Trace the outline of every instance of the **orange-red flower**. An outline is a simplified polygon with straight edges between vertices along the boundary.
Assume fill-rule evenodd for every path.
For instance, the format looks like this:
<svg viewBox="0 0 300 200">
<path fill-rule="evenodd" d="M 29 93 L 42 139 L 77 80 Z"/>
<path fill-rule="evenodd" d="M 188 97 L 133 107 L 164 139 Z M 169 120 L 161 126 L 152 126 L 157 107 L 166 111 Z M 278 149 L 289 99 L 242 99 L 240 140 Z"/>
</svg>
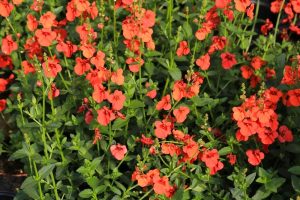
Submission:
<svg viewBox="0 0 300 200">
<path fill-rule="evenodd" d="M 49 78 L 55 78 L 57 75 L 57 73 L 61 72 L 62 68 L 60 64 L 59 65 L 59 60 L 54 57 L 49 57 L 42 65 L 45 76 Z"/>
<path fill-rule="evenodd" d="M 34 66 L 32 64 L 25 60 L 26 61 L 22 61 L 22 64 L 21 64 L 23 68 L 23 71 L 25 75 L 29 73 L 35 73 L 35 71 L 36 71 Z"/>
<path fill-rule="evenodd" d="M 11 12 L 14 8 L 13 4 L 10 3 L 6 0 L 1 0 L 0 3 L 0 16 L 5 17 L 9 17 L 9 16 Z"/>
<path fill-rule="evenodd" d="M 126 99 L 125 95 L 123 95 L 122 91 L 116 90 L 115 89 L 114 93 L 110 94 L 107 99 L 108 99 L 108 100 L 112 105 L 112 109 L 115 110 L 121 110 L 123 107 L 124 103 Z"/>
<path fill-rule="evenodd" d="M 110 122 L 116 118 L 115 114 L 114 113 L 114 112 L 105 106 L 104 105 L 101 109 L 97 110 L 98 118 L 97 116 L 97 121 L 103 126 L 107 126 Z"/>
<path fill-rule="evenodd" d="M 59 42 L 58 43 L 56 47 L 56 50 L 59 52 L 63 52 L 64 55 L 68 58 L 72 56 L 78 49 L 76 45 L 72 44 L 72 42 L 68 41 L 65 42 L 61 41 Z"/>
<path fill-rule="evenodd" d="M 293 136 L 292 132 L 287 126 L 283 125 L 281 127 L 280 125 L 278 139 L 280 143 L 288 142 L 292 142 L 293 140 Z"/>
<path fill-rule="evenodd" d="M 56 17 L 55 14 L 54 14 L 50 11 L 49 11 L 45 13 L 40 17 L 39 23 L 40 22 L 44 28 L 50 28 L 54 25 Z"/>
<path fill-rule="evenodd" d="M 11 35 L 7 35 L 6 37 L 2 39 L 2 45 L 1 49 L 4 54 L 9 55 L 14 51 L 18 49 L 18 47 L 17 43 L 13 40 Z"/>
<path fill-rule="evenodd" d="M 196 65 L 200 67 L 201 70 L 207 70 L 210 66 L 210 57 L 208 53 L 202 56 L 196 60 Z"/>
<path fill-rule="evenodd" d="M 227 157 L 230 164 L 233 165 L 237 162 L 236 161 L 237 156 L 231 153 L 226 156 Z"/>
<path fill-rule="evenodd" d="M 247 7 L 250 6 L 251 2 L 251 0 L 234 0 L 235 4 L 236 11 L 237 10 L 241 12 L 246 12 Z"/>
<path fill-rule="evenodd" d="M 103 52 L 99 50 L 96 55 L 97 56 L 95 56 L 91 59 L 91 63 L 96 66 L 96 68 L 100 69 L 104 67 L 105 62 L 104 57 L 105 59 L 105 54 Z"/>
<path fill-rule="evenodd" d="M 164 176 L 162 177 L 160 177 L 154 180 L 154 183 L 153 188 L 155 193 L 158 194 L 163 195 L 167 195 L 168 191 L 169 193 L 170 188 L 172 188 L 169 183 L 168 177 Z"/>
<path fill-rule="evenodd" d="M 127 149 L 125 145 L 117 144 L 116 145 L 112 145 L 110 148 L 111 153 L 114 157 L 114 158 L 118 160 L 122 160 L 125 156 L 126 152 L 127 154 Z"/>
<path fill-rule="evenodd" d="M 93 56 L 96 50 L 92 44 L 86 43 L 82 43 L 81 47 L 80 45 L 80 49 L 82 52 L 84 57 L 89 59 L 90 58 Z"/>
<path fill-rule="evenodd" d="M 248 161 L 251 165 L 256 166 L 260 164 L 262 159 L 264 159 L 264 153 L 262 152 L 258 149 L 254 150 L 250 149 L 246 151 L 246 154 L 248 158 Z"/>
<path fill-rule="evenodd" d="M 48 99 L 51 100 L 54 98 L 58 97 L 60 93 L 59 89 L 57 89 L 56 85 L 53 83 L 52 82 L 50 89 L 48 93 Z"/>
<path fill-rule="evenodd" d="M 118 68 L 116 72 L 112 72 L 111 77 L 111 81 L 116 84 L 119 85 L 123 85 L 124 83 L 123 69 L 122 68 Z"/>
<path fill-rule="evenodd" d="M 6 79 L 0 78 L 0 92 L 4 92 L 5 91 L 8 84 L 9 83 Z"/>
<path fill-rule="evenodd" d="M 102 139 L 102 136 L 99 130 L 99 128 L 95 128 L 94 133 L 94 137 L 93 144 L 95 144 L 100 140 Z"/>
<path fill-rule="evenodd" d="M 52 31 L 51 29 L 43 28 L 44 29 L 40 29 L 36 30 L 35 35 L 37 39 L 39 44 L 42 46 L 43 46 L 47 47 L 51 45 L 54 40 L 55 40 L 57 35 L 56 32 Z"/>
<path fill-rule="evenodd" d="M 173 113 L 176 119 L 176 120 L 177 123 L 181 123 L 185 121 L 187 117 L 188 113 L 189 115 L 190 109 L 188 107 L 184 106 L 180 106 L 178 109 L 174 109 Z"/>
<path fill-rule="evenodd" d="M 157 111 L 158 110 L 163 110 L 161 109 L 167 110 L 171 109 L 171 102 L 170 95 L 165 95 L 167 96 L 162 97 L 161 101 L 158 102 L 156 106 Z"/>
<path fill-rule="evenodd" d="M 27 28 L 31 31 L 32 31 L 36 30 L 38 26 L 38 22 L 36 18 L 32 14 L 28 14 L 27 17 Z"/>
<path fill-rule="evenodd" d="M 231 1 L 232 0 L 216 0 L 215 3 L 216 7 L 222 9 L 226 8 Z"/>
<path fill-rule="evenodd" d="M 222 67 L 225 69 L 231 69 L 235 64 L 236 66 L 237 62 L 235 58 L 235 55 L 228 52 L 223 53 L 221 55 L 222 63 Z"/>
<path fill-rule="evenodd" d="M 93 99 L 98 103 L 100 103 L 104 100 L 107 99 L 108 95 L 108 91 L 106 91 L 106 88 L 100 83 L 96 84 L 94 86 L 94 91 L 92 95 Z"/>
<path fill-rule="evenodd" d="M 161 121 L 156 121 L 155 124 L 155 130 L 154 132 L 157 137 L 161 139 L 165 139 L 167 136 L 171 134 L 171 122 L 165 121 L 167 120 L 163 120 Z"/>
<path fill-rule="evenodd" d="M 0 112 L 1 112 L 6 109 L 6 99 L 0 99 Z"/>
<path fill-rule="evenodd" d="M 89 63 L 89 60 L 85 59 L 82 59 L 78 57 L 76 59 L 76 64 L 74 68 L 75 73 L 78 75 L 82 75 L 89 70 L 90 70 L 91 67 Z"/>
<path fill-rule="evenodd" d="M 187 41 L 182 41 L 179 43 L 179 47 L 176 52 L 177 54 L 177 56 L 182 57 L 180 56 L 188 55 L 190 53 L 190 49 L 189 49 Z"/>
</svg>

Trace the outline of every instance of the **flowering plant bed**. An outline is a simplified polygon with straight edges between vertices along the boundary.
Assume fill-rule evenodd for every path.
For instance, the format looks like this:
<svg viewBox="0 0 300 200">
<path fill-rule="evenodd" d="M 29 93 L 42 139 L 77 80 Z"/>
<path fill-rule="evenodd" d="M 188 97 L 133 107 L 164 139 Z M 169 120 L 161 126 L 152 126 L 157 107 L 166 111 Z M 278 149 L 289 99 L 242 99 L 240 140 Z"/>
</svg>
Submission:
<svg viewBox="0 0 300 200">
<path fill-rule="evenodd" d="M 298 39 L 300 34 L 300 0 L 274 0 L 268 7 L 264 1 L 236 0 L 169 0 L 165 1 L 119 0 L 99 0 L 44 1 L 0 0 L 1 37 L 0 68 L 0 106 L 2 134 L 0 152 L 10 156 L 10 160 L 22 162 L 27 176 L 17 193 L 15 199 L 179 199 L 297 199 L 300 192 L 300 124 L 300 43 Z M 270 18 L 264 18 L 263 12 L 271 13 Z"/>
</svg>

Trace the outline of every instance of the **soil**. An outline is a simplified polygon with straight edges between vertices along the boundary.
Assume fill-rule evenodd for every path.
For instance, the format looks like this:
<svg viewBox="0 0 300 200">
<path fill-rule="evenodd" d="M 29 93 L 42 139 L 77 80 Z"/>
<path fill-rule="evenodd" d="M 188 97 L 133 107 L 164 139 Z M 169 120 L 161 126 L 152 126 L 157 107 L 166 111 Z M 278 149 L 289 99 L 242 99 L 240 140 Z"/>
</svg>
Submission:
<svg viewBox="0 0 300 200">
<path fill-rule="evenodd" d="M 8 161 L 8 159 L 5 155 L 1 155 L 0 158 L 0 199 L 2 199 L 1 197 L 1 193 L 15 193 L 21 185 L 25 178 L 26 178 L 27 174 L 26 174 L 22 172 L 24 171 L 20 170 L 22 165 L 19 163 L 11 161 Z"/>
</svg>

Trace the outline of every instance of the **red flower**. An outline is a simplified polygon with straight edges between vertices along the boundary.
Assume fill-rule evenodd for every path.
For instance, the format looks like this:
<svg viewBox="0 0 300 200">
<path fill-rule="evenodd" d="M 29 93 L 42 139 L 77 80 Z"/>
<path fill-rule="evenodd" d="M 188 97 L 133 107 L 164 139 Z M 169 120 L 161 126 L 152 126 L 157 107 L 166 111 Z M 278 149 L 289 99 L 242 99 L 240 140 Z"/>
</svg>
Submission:
<svg viewBox="0 0 300 200">
<path fill-rule="evenodd" d="M 116 118 L 116 117 L 112 110 L 109 109 L 105 106 L 104 105 L 101 109 L 97 110 L 98 118 L 97 116 L 97 121 L 103 126 L 107 126 L 110 122 Z"/>
<path fill-rule="evenodd" d="M 10 3 L 6 0 L 1 0 L 0 3 L 0 16 L 5 17 L 9 17 L 9 16 L 11 12 L 14 8 L 13 4 Z"/>
<path fill-rule="evenodd" d="M 118 160 L 122 160 L 125 156 L 126 152 L 127 154 L 127 149 L 125 145 L 117 144 L 116 145 L 112 145 L 110 148 L 111 153 L 114 157 L 114 158 Z"/>
<path fill-rule="evenodd" d="M 89 65 L 89 60 L 85 59 L 82 59 L 78 57 L 77 59 L 76 57 L 76 64 L 74 68 L 75 73 L 78 75 L 82 75 L 91 68 L 90 63 Z"/>
<path fill-rule="evenodd" d="M 202 157 L 200 157 L 203 162 L 205 162 L 206 166 L 209 168 L 211 168 L 217 165 L 218 164 L 219 156 L 218 151 L 215 149 L 211 149 L 213 150 L 205 150 L 203 154 L 200 156 Z"/>
<path fill-rule="evenodd" d="M 202 56 L 196 60 L 196 65 L 200 67 L 201 70 L 207 70 L 210 66 L 210 57 L 208 53 Z"/>
<path fill-rule="evenodd" d="M 298 13 L 299 15 L 300 11 L 300 1 L 298 0 L 292 0 L 290 1 L 293 7 L 293 10 L 296 12 L 294 13 Z"/>
<path fill-rule="evenodd" d="M 31 31 L 32 31 L 36 30 L 38 26 L 38 22 L 36 18 L 31 14 L 28 14 L 27 17 L 27 28 Z"/>
<path fill-rule="evenodd" d="M 112 109 L 115 110 L 121 110 L 123 107 L 124 103 L 126 99 L 125 95 L 120 91 L 119 90 L 115 90 L 114 93 L 110 94 L 107 99 L 108 99 L 108 100 L 112 105 Z"/>
<path fill-rule="evenodd" d="M 61 72 L 62 68 L 59 63 L 59 60 L 54 57 L 49 57 L 42 65 L 45 76 L 49 78 L 55 78 L 57 75 L 57 73 Z"/>
<path fill-rule="evenodd" d="M 96 56 L 91 59 L 91 63 L 96 66 L 97 69 L 100 69 L 104 67 L 105 62 L 104 57 L 105 59 L 105 55 L 102 51 L 98 51 L 96 55 Z"/>
<path fill-rule="evenodd" d="M 250 20 L 253 20 L 254 14 L 254 5 L 255 4 L 251 3 L 250 7 L 247 8 L 247 12 L 246 13 Z"/>
<path fill-rule="evenodd" d="M 152 99 L 154 99 L 156 97 L 157 93 L 156 89 L 154 89 L 152 90 L 147 92 L 146 96 L 147 96 Z"/>
<path fill-rule="evenodd" d="M 34 66 L 30 63 L 27 61 L 22 61 L 22 64 L 21 64 L 23 68 L 23 71 L 25 75 L 29 73 L 35 73 L 35 71 L 36 71 Z"/>
<path fill-rule="evenodd" d="M 250 78 L 253 74 L 253 69 L 251 67 L 244 65 L 240 68 L 240 69 L 242 73 L 242 77 L 246 79 L 250 79 Z"/>
<path fill-rule="evenodd" d="M 235 4 L 236 11 L 237 10 L 241 12 L 246 12 L 247 7 L 250 6 L 251 2 L 251 0 L 234 0 Z"/>
<path fill-rule="evenodd" d="M 100 140 L 102 139 L 102 136 L 98 128 L 95 128 L 94 133 L 94 137 L 93 144 L 95 144 Z"/>
<path fill-rule="evenodd" d="M 165 120 L 161 121 L 156 121 L 155 124 L 155 130 L 154 132 L 157 137 L 161 139 L 165 139 L 167 136 L 171 134 L 171 122 L 169 122 Z"/>
<path fill-rule="evenodd" d="M 157 103 L 156 108 L 158 110 L 163 110 L 161 109 L 167 110 L 171 109 L 171 104 L 170 95 L 167 95 L 165 96 Z"/>
<path fill-rule="evenodd" d="M 9 83 L 6 79 L 0 78 L 0 92 L 4 92 L 6 89 L 7 84 Z"/>
<path fill-rule="evenodd" d="M 264 153 L 259 150 L 260 149 L 252 150 L 250 149 L 246 151 L 246 154 L 248 158 L 248 161 L 251 165 L 256 166 L 260 164 L 262 159 L 264 159 Z"/>
<path fill-rule="evenodd" d="M 149 136 L 149 138 L 144 136 L 144 134 L 142 134 L 142 138 L 140 140 L 143 144 L 147 145 L 151 145 L 155 143 L 154 142 Z"/>
<path fill-rule="evenodd" d="M 224 69 L 228 69 L 232 68 L 236 63 L 237 65 L 237 62 L 235 58 L 235 55 L 227 52 L 226 53 L 222 53 L 221 56 L 222 62 L 222 66 Z"/>
<path fill-rule="evenodd" d="M 176 52 L 177 54 L 177 56 L 182 57 L 180 56 L 188 55 L 190 53 L 190 49 L 189 49 L 187 41 L 182 41 L 179 43 L 179 47 Z"/>
<path fill-rule="evenodd" d="M 93 99 L 98 103 L 100 103 L 104 100 L 107 99 L 108 95 L 108 91 L 106 91 L 106 89 L 103 85 L 99 83 L 100 84 L 95 84 L 94 87 L 94 91 L 92 95 Z"/>
<path fill-rule="evenodd" d="M 57 35 L 56 32 L 52 31 L 51 29 L 43 28 L 44 29 L 40 29 L 36 30 L 35 35 L 37 39 L 39 44 L 42 46 L 43 46 L 47 47 L 51 45 L 54 40 L 55 40 Z"/>
<path fill-rule="evenodd" d="M 187 117 L 188 113 L 189 115 L 190 109 L 188 107 L 184 106 L 180 106 L 178 109 L 174 109 L 173 113 L 176 119 L 176 120 L 177 123 L 181 123 L 185 121 Z"/>
<path fill-rule="evenodd" d="M 83 53 L 83 55 L 84 57 L 89 59 L 90 58 L 94 55 L 95 51 L 96 51 L 93 45 L 91 44 L 86 43 L 82 43 L 82 46 L 81 44 L 80 49 Z"/>
<path fill-rule="evenodd" d="M 130 65 L 129 66 L 129 70 L 134 73 L 139 72 L 140 68 L 144 63 L 144 60 L 139 57 L 135 57 L 137 58 L 130 58 L 126 59 L 126 64 Z"/>
<path fill-rule="evenodd" d="M 170 143 L 162 143 L 161 147 L 161 151 L 163 154 L 167 154 L 172 156 L 176 155 L 180 155 L 181 151 L 179 147 L 174 144 Z"/>
<path fill-rule="evenodd" d="M 1 49 L 4 54 L 9 55 L 14 51 L 18 49 L 18 46 L 16 42 L 14 41 L 13 40 L 11 35 L 7 35 L 6 37 L 2 39 L 2 47 Z"/>
<path fill-rule="evenodd" d="M 89 109 L 85 115 L 85 120 L 86 124 L 90 124 L 92 121 L 94 117 L 93 114 L 94 113 L 90 110 Z"/>
<path fill-rule="evenodd" d="M 293 140 L 293 136 L 292 132 L 287 126 L 283 125 L 281 127 L 280 125 L 278 139 L 280 143 L 288 142 L 292 142 Z"/>
<path fill-rule="evenodd" d="M 1 112 L 6 109 L 6 99 L 0 99 L 0 112 Z"/>
<path fill-rule="evenodd" d="M 58 97 L 60 93 L 59 89 L 57 89 L 55 84 L 53 83 L 52 82 L 51 87 L 48 93 L 48 99 L 51 100 L 56 97 Z"/>
<path fill-rule="evenodd" d="M 216 0 L 215 3 L 216 7 L 222 9 L 226 8 L 231 1 L 232 0 Z"/>
<path fill-rule="evenodd" d="M 57 44 L 56 49 L 59 52 L 63 52 L 64 55 L 68 58 L 72 56 L 78 49 L 76 45 L 72 44 L 70 41 L 66 41 L 66 43 L 62 41 L 61 41 Z"/>
<path fill-rule="evenodd" d="M 90 4 L 88 0 L 74 0 L 74 3 L 77 10 L 83 12 L 83 11 L 87 11 L 89 8 Z"/>
<path fill-rule="evenodd" d="M 154 182 L 153 188 L 155 193 L 157 194 L 164 195 L 162 194 L 166 195 L 169 191 L 171 187 L 172 188 L 169 183 L 168 178 L 169 177 L 164 176 L 163 177 L 155 179 Z"/>
<path fill-rule="evenodd" d="M 190 158 L 188 159 L 196 158 L 199 152 L 199 145 L 197 144 L 198 143 L 192 140 L 191 140 L 186 144 L 188 145 L 183 146 L 183 152 L 187 154 L 186 155 Z"/>
<path fill-rule="evenodd" d="M 264 25 L 261 26 L 261 32 L 265 35 L 267 35 L 269 30 L 271 30 L 273 27 L 273 23 L 267 18 Z"/>
<path fill-rule="evenodd" d="M 181 80 L 179 81 L 175 81 L 173 88 L 172 97 L 175 99 L 173 100 L 179 101 L 183 98 L 187 96 L 187 92 L 186 90 L 187 84 L 185 83 Z"/>
<path fill-rule="evenodd" d="M 47 12 L 41 16 L 39 21 L 45 29 L 46 28 L 50 28 L 54 25 L 56 16 L 50 11 Z"/>
<path fill-rule="evenodd" d="M 276 0 L 271 3 L 271 7 L 270 8 L 271 12 L 275 13 L 279 13 L 280 11 L 281 6 L 283 2 L 283 0 Z"/>
<path fill-rule="evenodd" d="M 116 84 L 119 85 L 123 85 L 124 83 L 123 69 L 122 68 L 118 68 L 116 72 L 112 72 L 111 77 L 111 81 Z"/>
<path fill-rule="evenodd" d="M 236 155 L 230 153 L 230 154 L 227 155 L 227 157 L 229 161 L 230 164 L 233 165 L 236 163 Z"/>
</svg>

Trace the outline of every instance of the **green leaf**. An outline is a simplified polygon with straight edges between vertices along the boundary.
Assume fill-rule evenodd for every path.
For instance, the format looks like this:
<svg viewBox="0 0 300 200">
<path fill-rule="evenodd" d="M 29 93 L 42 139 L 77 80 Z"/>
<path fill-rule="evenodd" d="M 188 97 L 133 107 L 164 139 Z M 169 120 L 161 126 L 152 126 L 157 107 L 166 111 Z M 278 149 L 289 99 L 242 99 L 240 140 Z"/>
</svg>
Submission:
<svg viewBox="0 0 300 200">
<path fill-rule="evenodd" d="M 183 199 L 183 195 L 184 191 L 183 188 L 179 188 L 181 189 L 178 189 L 174 195 L 173 194 L 172 200 L 182 200 Z"/>
<path fill-rule="evenodd" d="M 300 178 L 296 176 L 292 175 L 291 179 L 292 181 L 292 185 L 295 191 L 299 193 L 300 193 Z"/>
<path fill-rule="evenodd" d="M 270 181 L 265 184 L 266 189 L 269 190 L 273 192 L 277 192 L 277 189 L 284 183 L 286 179 L 285 178 L 277 177 L 278 178 L 274 178 Z"/>
<path fill-rule="evenodd" d="M 182 76 L 182 74 L 180 70 L 181 69 L 175 68 L 171 68 L 169 69 L 168 70 L 168 71 L 171 76 L 174 80 L 180 80 Z"/>
<path fill-rule="evenodd" d="M 231 147 L 227 146 L 229 147 L 223 147 L 223 148 L 219 150 L 219 155 L 221 156 L 226 155 L 232 152 L 232 151 Z"/>
<path fill-rule="evenodd" d="M 15 160 L 23 158 L 28 156 L 30 154 L 27 152 L 23 150 L 25 149 L 22 149 L 18 150 L 15 152 L 10 156 L 9 160 Z"/>
<path fill-rule="evenodd" d="M 107 186 L 105 185 L 101 185 L 99 186 L 95 189 L 95 193 L 98 194 L 99 194 L 105 191 Z"/>
<path fill-rule="evenodd" d="M 79 196 L 82 198 L 89 198 L 93 195 L 93 191 L 90 189 L 86 189 L 82 191 L 79 193 Z"/>
<path fill-rule="evenodd" d="M 202 107 L 208 105 L 213 105 L 218 102 L 219 102 L 219 99 L 214 99 L 207 97 L 199 98 L 201 97 L 196 96 L 191 99 L 195 104 L 198 107 Z"/>
<path fill-rule="evenodd" d="M 293 174 L 298 175 L 300 175 L 300 166 L 294 166 L 290 168 L 289 167 L 288 171 Z"/>
<path fill-rule="evenodd" d="M 122 194 L 121 190 L 120 190 L 117 188 L 112 186 L 110 187 L 113 192 L 118 195 L 121 195 Z"/>
<path fill-rule="evenodd" d="M 187 39 L 192 38 L 193 34 L 192 28 L 191 27 L 189 23 L 187 22 L 186 21 L 183 25 L 183 28 L 185 36 Z"/>
<path fill-rule="evenodd" d="M 27 177 L 23 183 L 22 182 L 21 188 L 27 195 L 33 199 L 40 199 L 39 194 L 38 196 L 37 181 L 32 177 L 28 177 L 28 179 Z"/>
<path fill-rule="evenodd" d="M 132 100 L 129 105 L 128 107 L 134 109 L 138 108 L 145 107 L 145 106 L 144 102 L 143 102 L 139 100 Z"/>
<path fill-rule="evenodd" d="M 40 178 L 43 179 L 47 177 L 53 170 L 55 166 L 55 164 L 50 164 L 46 166 L 45 166 L 40 169 L 38 173 L 39 173 Z"/>
<path fill-rule="evenodd" d="M 261 200 L 267 198 L 271 193 L 270 191 L 266 190 L 264 186 L 260 187 L 252 198 L 252 200 Z"/>
<path fill-rule="evenodd" d="M 246 182 L 247 186 L 250 186 L 253 182 L 254 181 L 256 176 L 256 172 L 249 174 L 246 178 Z"/>
<path fill-rule="evenodd" d="M 97 189 L 97 187 L 100 183 L 100 181 L 97 177 L 93 176 L 88 178 L 87 177 L 87 182 L 90 187 L 94 190 L 96 187 Z"/>
<path fill-rule="evenodd" d="M 164 55 L 160 52 L 156 51 L 149 51 L 144 54 L 146 57 L 151 57 L 160 56 Z"/>
<path fill-rule="evenodd" d="M 117 130 L 125 126 L 128 122 L 128 120 L 127 119 L 123 119 L 119 118 L 115 120 L 112 126 L 112 130 Z"/>
</svg>

